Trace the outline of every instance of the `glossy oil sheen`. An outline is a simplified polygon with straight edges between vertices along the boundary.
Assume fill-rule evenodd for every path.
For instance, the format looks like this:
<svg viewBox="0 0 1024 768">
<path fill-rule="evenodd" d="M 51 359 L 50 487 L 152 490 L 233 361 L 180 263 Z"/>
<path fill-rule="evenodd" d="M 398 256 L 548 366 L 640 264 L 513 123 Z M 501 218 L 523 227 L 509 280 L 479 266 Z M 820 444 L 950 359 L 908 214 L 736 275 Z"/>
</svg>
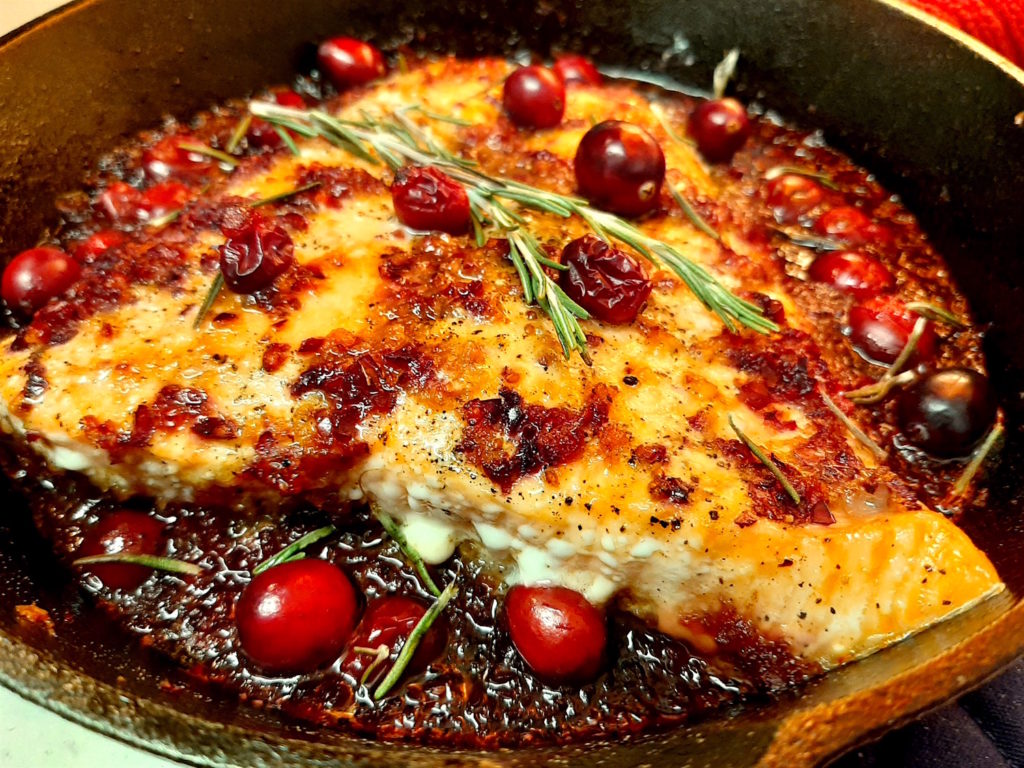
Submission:
<svg viewBox="0 0 1024 768">
<path fill-rule="evenodd" d="M 1018 192 L 1024 182 L 1024 128 L 1013 120 L 1024 107 L 1024 72 L 1001 66 L 883 2 L 864 0 L 723 0 L 641 0 L 628 4 L 497 2 L 481 8 L 464 0 L 273 3 L 264 0 L 163 3 L 152 0 L 87 0 L 4 42 L 0 54 L 0 255 L 5 259 L 28 246 L 54 217 L 54 195 L 75 186 L 86 168 L 122 136 L 156 124 L 166 111 L 180 116 L 268 83 L 284 82 L 316 56 L 312 42 L 337 33 L 369 38 L 383 48 L 419 39 L 426 48 L 469 55 L 522 49 L 582 51 L 606 66 L 648 69 L 686 83 L 705 85 L 722 51 L 737 45 L 744 54 L 736 94 L 742 101 L 757 99 L 800 123 L 823 127 L 829 141 L 872 170 L 905 199 L 950 262 L 954 278 L 972 299 L 978 321 L 996 323 L 987 340 L 995 386 L 1011 424 L 1021 422 L 1022 403 L 1011 395 L 1024 387 L 1024 351 L 1017 342 L 1024 328 L 1016 286 L 1024 284 L 1024 224 Z M 0 680 L 59 711 L 167 754 L 185 754 L 192 763 L 226 765 L 484 765 L 496 757 L 471 753 L 447 756 L 416 748 L 401 751 L 337 735 L 312 735 L 200 693 L 171 694 L 158 685 L 165 671 L 89 621 L 72 622 L 78 635 L 47 639 L 13 626 L 11 606 L 27 602 L 82 609 L 23 516 L 9 508 L 0 524 Z M 502 754 L 503 765 L 537 766 L 574 757 L 578 765 L 681 764 L 727 766 L 807 764 L 843 750 L 858 739 L 981 680 L 1020 652 L 1024 611 L 1007 597 L 831 676 L 798 701 L 626 745 Z M 966 523 L 1017 594 L 1024 583 L 1024 564 L 1012 557 L 1022 544 L 1021 444 L 1014 429 L 993 483 L 989 510 Z M 830 703 L 844 697 L 844 717 L 829 719 Z M 960 640 L 969 643 L 955 657 L 941 654 Z M 224 56 L 225 51 L 260 51 L 259 55 Z M 120 673 L 129 680 L 118 690 L 110 685 Z"/>
</svg>

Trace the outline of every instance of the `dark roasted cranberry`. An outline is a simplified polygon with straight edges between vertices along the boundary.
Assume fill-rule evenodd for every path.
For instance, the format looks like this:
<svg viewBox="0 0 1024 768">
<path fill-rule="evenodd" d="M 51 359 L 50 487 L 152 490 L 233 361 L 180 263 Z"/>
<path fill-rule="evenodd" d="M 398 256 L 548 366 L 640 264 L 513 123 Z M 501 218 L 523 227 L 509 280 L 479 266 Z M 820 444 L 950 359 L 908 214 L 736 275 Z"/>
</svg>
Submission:
<svg viewBox="0 0 1024 768">
<path fill-rule="evenodd" d="M 275 149 L 282 145 L 283 141 L 275 126 L 260 118 L 253 118 L 249 126 L 246 136 L 250 146 Z M 285 90 L 274 93 L 273 97 L 277 104 L 287 107 L 302 109 L 306 106 L 302 96 L 291 90 Z"/>
<path fill-rule="evenodd" d="M 199 144 L 198 140 L 188 135 L 171 135 L 145 150 L 142 157 L 142 163 L 147 175 L 158 181 L 173 177 L 187 179 L 203 176 L 215 167 L 215 163 L 209 156 L 182 148 L 182 144 Z"/>
<path fill-rule="evenodd" d="M 351 582 L 339 568 L 324 560 L 311 558 L 291 561 L 268 569 L 252 579 L 240 596 L 235 607 L 235 617 L 241 649 L 262 671 L 272 674 L 294 674 L 313 671 L 335 660 L 348 642 L 357 619 L 357 597 Z"/>
<path fill-rule="evenodd" d="M 606 625 L 604 615 L 579 593 L 567 588 L 555 586 L 517 586 L 509 590 L 505 603 L 506 616 L 512 641 L 522 658 L 539 677 L 554 682 L 584 682 L 594 678 L 601 669 L 606 643 Z"/>
<path fill-rule="evenodd" d="M 82 270 L 79 263 L 62 250 L 52 247 L 36 247 L 20 253 L 5 267 L 2 278 L 2 298 L 12 310 L 26 314 L 32 314 L 52 299 L 62 294 L 78 280 Z"/>
<path fill-rule="evenodd" d="M 869 255 L 858 252 L 846 251 L 835 251 L 821 254 L 811 264 L 808 273 L 812 280 L 826 283 L 838 289 L 852 294 L 860 300 L 891 290 L 895 284 L 894 276 L 879 260 Z"/>
<path fill-rule="evenodd" d="M 892 234 L 887 228 L 874 222 L 860 210 L 851 206 L 842 206 L 828 211 L 818 218 L 814 225 L 815 232 L 847 247 L 858 247 L 872 244 L 881 247 L 887 246 L 892 240 Z"/>
<path fill-rule="evenodd" d="M 579 191 L 595 205 L 608 211 L 627 216 L 639 216 L 650 211 L 657 205 L 661 186 L 665 175 L 665 157 L 657 141 L 643 128 L 626 122 L 613 120 L 603 122 L 591 128 L 583 137 L 575 153 L 574 166 Z"/>
<path fill-rule="evenodd" d="M 136 220 L 141 192 L 133 186 L 123 182 L 113 182 L 100 194 L 96 201 L 97 208 L 101 211 L 112 221 L 118 223 Z"/>
<path fill-rule="evenodd" d="M 391 191 L 395 211 L 400 221 L 407 226 L 420 230 L 434 230 L 457 234 L 465 233 L 471 225 L 469 200 L 465 187 L 434 167 L 414 167 L 401 168 L 395 176 Z"/>
<path fill-rule="evenodd" d="M 126 238 L 122 233 L 116 230 L 101 230 L 91 235 L 83 241 L 76 245 L 73 254 L 76 261 L 83 264 L 90 263 L 107 251 L 123 244 Z"/>
<path fill-rule="evenodd" d="M 258 215 L 254 215 L 249 226 L 241 229 L 220 247 L 220 264 L 225 283 L 229 289 L 237 293 L 248 294 L 254 293 L 270 286 L 294 261 L 294 248 L 292 239 L 283 228 L 267 221 Z"/>
<path fill-rule="evenodd" d="M 565 107 L 565 85 L 559 76 L 552 71 L 543 67 L 534 65 L 519 68 L 506 79 L 503 89 L 503 106 L 512 121 L 518 126 L 533 128 L 548 128 L 556 126 L 561 122 Z"/>
<path fill-rule="evenodd" d="M 552 69 L 566 85 L 600 85 L 603 80 L 602 76 L 590 59 L 580 55 L 568 54 L 557 57 Z"/>
<path fill-rule="evenodd" d="M 387 595 L 369 603 L 349 643 L 349 649 L 342 663 L 342 670 L 349 674 L 358 684 L 375 657 L 364 653 L 356 652 L 355 648 L 377 650 L 382 644 L 388 648 L 388 663 L 378 668 L 378 674 L 383 676 L 429 607 L 418 599 L 401 595 Z M 421 672 L 443 653 L 447 643 L 447 624 L 443 614 L 432 624 L 430 629 L 422 638 L 407 669 L 408 673 Z"/>
<path fill-rule="evenodd" d="M 628 323 L 634 320 L 650 295 L 651 285 L 640 264 L 626 252 L 593 235 L 586 235 L 567 244 L 563 251 L 561 262 L 567 269 L 559 273 L 559 284 L 568 296 L 597 319 L 611 323 Z"/>
<path fill-rule="evenodd" d="M 120 510 L 107 514 L 86 532 L 82 543 L 75 557 L 82 557 L 125 553 L 130 554 L 159 556 L 164 554 L 166 547 L 165 527 L 163 523 L 144 513 L 125 510 Z M 145 566 L 126 563 L 89 564 L 82 567 L 102 581 L 109 589 L 134 590 L 150 577 L 153 571 Z"/>
<path fill-rule="evenodd" d="M 951 457 L 966 456 L 994 424 L 997 408 L 987 377 L 972 369 L 952 368 L 933 372 L 924 377 L 902 393 L 898 403 L 898 415 L 900 426 L 907 439 L 930 454 L 939 457 Z"/>
<path fill-rule="evenodd" d="M 777 222 L 790 225 L 815 208 L 823 199 L 824 193 L 820 185 L 810 178 L 796 174 L 784 174 L 768 183 L 766 200 Z"/>
<path fill-rule="evenodd" d="M 178 182 L 170 181 L 156 184 L 142 192 L 138 202 L 138 208 L 136 212 L 136 218 L 143 221 L 159 218 L 173 212 L 181 210 L 189 200 L 190 192 L 188 187 Z"/>
<path fill-rule="evenodd" d="M 694 111 L 688 125 L 688 132 L 695 141 L 702 156 L 711 163 L 729 162 L 746 141 L 751 131 L 751 123 L 743 105 L 731 97 L 702 102 Z"/>
<path fill-rule="evenodd" d="M 386 74 L 386 66 L 381 52 L 374 46 L 364 41 L 348 37 L 341 36 L 329 39 L 320 44 L 318 51 L 319 66 L 338 90 L 368 83 Z"/>
<path fill-rule="evenodd" d="M 858 353 L 871 362 L 888 365 L 895 361 L 907 344 L 919 316 L 907 308 L 899 299 L 889 296 L 877 296 L 851 308 L 849 315 L 849 337 Z M 916 344 L 914 359 L 918 361 L 924 361 L 934 356 L 937 340 L 932 323 L 927 323 L 923 332 Z"/>
</svg>

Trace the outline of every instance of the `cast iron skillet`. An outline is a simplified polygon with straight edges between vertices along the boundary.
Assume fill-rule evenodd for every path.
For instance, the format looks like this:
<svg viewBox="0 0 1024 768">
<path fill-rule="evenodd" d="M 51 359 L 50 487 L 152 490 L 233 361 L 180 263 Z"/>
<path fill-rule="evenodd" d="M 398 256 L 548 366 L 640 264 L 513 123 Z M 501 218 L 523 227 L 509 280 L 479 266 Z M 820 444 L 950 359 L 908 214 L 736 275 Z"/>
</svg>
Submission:
<svg viewBox="0 0 1024 768">
<path fill-rule="evenodd" d="M 184 116 L 219 100 L 288 78 L 307 63 L 310 42 L 341 32 L 371 39 L 385 49 L 404 42 L 422 49 L 470 54 L 570 49 L 588 53 L 605 65 L 645 69 L 699 85 L 710 81 L 710 69 L 726 49 L 738 45 L 743 54 L 738 93 L 798 121 L 823 128 L 828 139 L 874 171 L 909 203 L 950 263 L 953 276 L 971 297 L 978 321 L 993 323 L 986 342 L 990 369 L 1011 426 L 1003 460 L 992 481 L 988 512 L 973 516 L 965 525 L 992 558 L 1012 590 L 1000 599 L 835 674 L 789 700 L 729 714 L 714 722 L 624 743 L 481 754 L 384 745 L 298 728 L 200 691 L 169 692 L 177 675 L 96 621 L 34 533 L 25 511 L 8 497 L 0 525 L 0 682 L 78 722 L 197 765 L 539 766 L 571 763 L 588 766 L 796 766 L 818 763 L 986 679 L 1024 651 L 1024 558 L 1014 557 L 1024 542 L 1021 419 L 1024 382 L 1024 253 L 1024 205 L 1024 74 L 948 29 L 884 0 L 641 0 L 606 5 L 578 0 L 501 0 L 483 5 L 467 0 L 361 0 L 289 2 L 278 0 L 84 0 L 0 41 L 0 258 L 32 245 L 53 218 L 53 196 L 74 186 L 103 150 L 168 113 Z M 27 633 L 13 621 L 13 606 L 32 601 L 63 617 L 57 639 Z"/>
</svg>

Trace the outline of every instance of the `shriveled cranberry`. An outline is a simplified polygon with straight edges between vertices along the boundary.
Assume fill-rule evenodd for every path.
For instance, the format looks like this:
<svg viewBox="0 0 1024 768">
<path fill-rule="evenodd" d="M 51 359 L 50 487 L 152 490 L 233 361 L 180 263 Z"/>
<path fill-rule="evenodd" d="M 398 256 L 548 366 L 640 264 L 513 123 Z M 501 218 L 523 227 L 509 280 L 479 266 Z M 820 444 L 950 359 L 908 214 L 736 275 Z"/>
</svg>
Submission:
<svg viewBox="0 0 1024 768">
<path fill-rule="evenodd" d="M 356 648 L 377 650 L 382 644 L 389 649 L 388 664 L 379 668 L 382 676 L 394 660 L 429 606 L 417 599 L 402 595 L 387 595 L 369 603 L 349 643 L 349 648 L 342 662 L 342 670 L 359 682 L 375 657 L 368 654 L 355 651 Z M 407 669 L 408 674 L 422 671 L 443 653 L 447 643 L 448 626 L 445 617 L 441 614 L 422 638 Z"/>
<path fill-rule="evenodd" d="M 808 273 L 813 280 L 829 284 L 838 289 L 852 294 L 860 300 L 891 290 L 895 284 L 895 280 L 891 272 L 877 259 L 864 253 L 851 251 L 835 251 L 821 254 L 811 263 Z"/>
<path fill-rule="evenodd" d="M 229 289 L 237 293 L 251 294 L 270 286 L 294 261 L 294 246 L 290 235 L 281 227 L 267 221 L 259 215 L 254 215 L 249 226 L 243 228 L 225 242 L 220 248 L 220 264 L 225 283 Z"/>
<path fill-rule="evenodd" d="M 561 262 L 567 269 L 559 273 L 559 285 L 567 295 L 597 319 L 611 323 L 628 323 L 634 321 L 650 294 L 651 284 L 639 263 L 626 252 L 593 235 L 586 235 L 570 242 L 563 250 Z"/>
<path fill-rule="evenodd" d="M 44 246 L 30 249 L 20 253 L 5 267 L 2 278 L 2 298 L 12 310 L 26 314 L 32 314 L 52 299 L 64 293 L 77 281 L 81 273 L 81 268 L 78 262 L 65 252 L 57 248 Z"/>
<path fill-rule="evenodd" d="M 607 636 L 606 623 L 602 612 L 587 601 L 583 595 L 568 588 L 555 586 L 514 586 L 508 593 L 505 603 L 506 617 L 511 638 L 518 652 L 533 671 L 541 678 L 555 682 L 584 682 L 595 677 L 602 666 Z"/>
<path fill-rule="evenodd" d="M 887 246 L 893 239 L 891 231 L 884 226 L 873 221 L 859 209 L 851 206 L 843 206 L 826 211 L 814 224 L 815 232 L 848 247 L 858 247 L 872 244 L 881 247 Z"/>
<path fill-rule="evenodd" d="M 591 60 L 586 57 L 575 54 L 567 54 L 556 57 L 553 69 L 565 85 L 600 85 L 604 79 Z"/>
<path fill-rule="evenodd" d="M 357 595 L 349 579 L 338 567 L 324 560 L 312 558 L 292 561 L 270 568 L 256 576 L 243 591 L 235 606 L 235 617 L 241 649 L 262 671 L 273 674 L 294 674 L 312 671 L 336 659 L 349 640 L 357 619 Z"/>
<path fill-rule="evenodd" d="M 273 125 L 260 118 L 252 118 L 246 135 L 250 146 L 275 149 L 281 146 L 283 142 L 280 135 Z M 302 109 L 307 105 L 301 95 L 290 89 L 274 93 L 273 97 L 277 104 L 287 107 Z"/>
<path fill-rule="evenodd" d="M 105 214 L 111 221 L 118 223 L 136 220 L 141 191 L 124 182 L 113 182 L 100 194 L 96 201 L 97 208 Z"/>
<path fill-rule="evenodd" d="M 214 161 L 206 155 L 182 148 L 181 144 L 200 143 L 194 137 L 187 135 L 173 135 L 165 138 L 145 150 L 142 157 L 142 163 L 147 175 L 158 181 L 164 180 L 172 177 L 185 179 L 201 177 L 210 171 L 215 165 Z"/>
<path fill-rule="evenodd" d="M 549 128 L 558 125 L 562 119 L 565 107 L 565 84 L 555 72 L 544 67 L 535 65 L 518 68 L 506 80 L 503 87 L 503 106 L 512 121 L 518 126 L 533 128 Z"/>
<path fill-rule="evenodd" d="M 82 557 L 114 554 L 163 555 L 166 549 L 165 525 L 154 518 L 141 512 L 126 510 L 119 510 L 107 514 L 86 532 L 82 543 L 75 557 Z M 134 590 L 150 577 L 153 571 L 145 566 L 126 563 L 102 563 L 82 566 L 102 581 L 109 589 Z"/>
<path fill-rule="evenodd" d="M 964 368 L 952 368 L 936 371 L 924 377 L 902 393 L 898 402 L 897 412 L 900 426 L 907 439 L 930 454 L 939 457 L 967 456 L 993 425 L 998 410 L 987 378 L 979 372 Z"/>
<path fill-rule="evenodd" d="M 814 209 L 823 200 L 824 192 L 820 185 L 812 179 L 796 174 L 785 174 L 769 182 L 767 189 L 766 201 L 778 223 L 789 224 L 797 222 L 799 218 Z"/>
<path fill-rule="evenodd" d="M 747 140 L 751 131 L 751 124 L 744 106 L 731 97 L 702 102 L 694 111 L 688 124 L 689 135 L 696 141 L 698 149 L 703 157 L 710 162 L 715 163 L 728 162 Z"/>
<path fill-rule="evenodd" d="M 919 316 L 910 310 L 897 298 L 890 296 L 876 296 L 851 308 L 849 315 L 849 337 L 856 351 L 869 361 L 887 365 L 895 361 L 907 344 Z M 929 321 L 917 342 L 913 359 L 921 362 L 934 356 L 937 339 L 933 325 Z"/>
<path fill-rule="evenodd" d="M 400 221 L 407 226 L 420 230 L 434 230 L 457 234 L 465 233 L 471 225 L 469 198 L 464 187 L 437 168 L 412 166 L 400 169 L 396 172 L 391 191 L 394 208 Z"/>
<path fill-rule="evenodd" d="M 387 70 L 382 54 L 376 47 L 364 41 L 349 37 L 339 36 L 324 41 L 318 48 L 318 61 L 320 67 L 338 90 L 368 83 L 385 75 Z"/>
<path fill-rule="evenodd" d="M 190 198 L 190 189 L 180 182 L 168 181 L 156 184 L 142 192 L 138 202 L 136 217 L 142 221 L 159 218 L 175 211 L 181 210 Z"/>
<path fill-rule="evenodd" d="M 627 216 L 639 216 L 652 210 L 657 204 L 660 190 L 665 174 L 665 160 L 663 152 L 656 139 L 644 129 L 628 122 L 612 120 L 603 122 L 591 128 L 583 137 L 575 153 L 574 166 L 579 191 L 595 205 L 608 211 Z"/>
<path fill-rule="evenodd" d="M 107 251 L 124 243 L 126 239 L 124 234 L 116 230 L 100 230 L 91 235 L 75 247 L 73 254 L 76 261 L 85 264 L 90 263 Z"/>
</svg>

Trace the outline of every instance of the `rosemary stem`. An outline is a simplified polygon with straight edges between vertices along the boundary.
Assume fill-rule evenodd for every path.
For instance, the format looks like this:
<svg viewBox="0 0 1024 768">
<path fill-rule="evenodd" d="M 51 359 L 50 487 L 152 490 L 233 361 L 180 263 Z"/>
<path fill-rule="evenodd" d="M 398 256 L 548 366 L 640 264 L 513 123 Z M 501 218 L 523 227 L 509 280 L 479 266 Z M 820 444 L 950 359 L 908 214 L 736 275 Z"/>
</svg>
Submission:
<svg viewBox="0 0 1024 768">
<path fill-rule="evenodd" d="M 857 440 L 867 447 L 876 458 L 880 461 L 886 460 L 888 456 L 884 449 L 847 416 L 824 391 L 821 391 L 821 395 L 825 404 L 829 409 L 844 425 Z"/>
<path fill-rule="evenodd" d="M 256 576 L 273 567 L 302 557 L 302 551 L 313 544 L 333 534 L 336 530 L 333 525 L 328 525 L 306 534 L 274 555 L 268 558 L 253 568 L 252 575 Z"/>
<path fill-rule="evenodd" d="M 436 597 L 440 595 L 441 591 L 434 582 L 422 558 L 414 547 L 410 544 L 401 528 L 388 513 L 384 511 L 377 505 L 372 505 L 372 511 L 386 532 L 397 544 L 412 564 L 422 582 L 429 592 Z"/>
<path fill-rule="evenodd" d="M 76 559 L 71 564 L 77 567 L 82 567 L 95 564 L 111 564 L 115 563 L 137 565 L 163 571 L 186 575 L 197 575 L 202 572 L 202 568 L 196 564 L 170 558 L 158 556 L 125 552 L 88 556 Z"/>
<path fill-rule="evenodd" d="M 974 453 L 970 461 L 956 482 L 952 490 L 954 496 L 961 496 L 967 491 L 971 482 L 1003 434 L 1004 430 L 1003 424 L 996 424 L 989 432 L 984 441 Z"/>
<path fill-rule="evenodd" d="M 729 424 L 740 440 L 773 475 L 796 505 L 800 506 L 801 498 L 796 490 L 782 472 L 780 468 L 765 454 L 763 450 L 752 441 L 737 425 L 731 413 L 728 418 Z"/>
</svg>

